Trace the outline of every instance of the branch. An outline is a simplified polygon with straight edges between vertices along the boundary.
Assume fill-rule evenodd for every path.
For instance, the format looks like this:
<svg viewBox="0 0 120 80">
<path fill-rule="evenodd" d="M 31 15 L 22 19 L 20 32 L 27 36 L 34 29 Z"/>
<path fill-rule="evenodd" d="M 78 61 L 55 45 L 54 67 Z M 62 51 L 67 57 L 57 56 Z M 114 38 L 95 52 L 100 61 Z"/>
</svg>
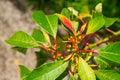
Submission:
<svg viewBox="0 0 120 80">
<path fill-rule="evenodd" d="M 117 40 L 118 39 L 120 39 L 120 31 L 116 31 L 118 32 L 113 32 L 115 33 L 111 36 L 105 38 L 93 44 L 89 44 L 91 45 L 85 47 L 85 49 L 91 48 L 90 49 L 102 44 L 103 43 L 104 43 Z"/>
</svg>

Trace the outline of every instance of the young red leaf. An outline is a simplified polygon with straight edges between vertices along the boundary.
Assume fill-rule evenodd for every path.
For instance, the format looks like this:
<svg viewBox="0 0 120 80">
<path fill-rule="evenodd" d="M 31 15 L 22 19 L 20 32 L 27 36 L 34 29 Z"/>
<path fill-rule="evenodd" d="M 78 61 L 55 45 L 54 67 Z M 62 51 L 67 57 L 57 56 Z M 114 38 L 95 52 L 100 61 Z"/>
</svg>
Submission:
<svg viewBox="0 0 120 80">
<path fill-rule="evenodd" d="M 73 29 L 72 23 L 68 18 L 60 14 L 56 14 L 65 26 L 73 32 L 74 32 L 74 27 Z"/>
</svg>

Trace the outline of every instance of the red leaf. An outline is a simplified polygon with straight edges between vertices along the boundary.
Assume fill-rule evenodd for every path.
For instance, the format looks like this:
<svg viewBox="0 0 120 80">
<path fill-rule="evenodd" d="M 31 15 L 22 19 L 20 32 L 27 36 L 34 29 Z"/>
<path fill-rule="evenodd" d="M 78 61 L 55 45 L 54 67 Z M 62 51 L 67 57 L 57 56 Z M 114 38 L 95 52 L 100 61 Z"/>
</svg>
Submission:
<svg viewBox="0 0 120 80">
<path fill-rule="evenodd" d="M 64 25 L 73 32 L 74 32 L 74 29 L 70 20 L 66 17 L 60 14 L 57 14 L 57 15 Z"/>
</svg>

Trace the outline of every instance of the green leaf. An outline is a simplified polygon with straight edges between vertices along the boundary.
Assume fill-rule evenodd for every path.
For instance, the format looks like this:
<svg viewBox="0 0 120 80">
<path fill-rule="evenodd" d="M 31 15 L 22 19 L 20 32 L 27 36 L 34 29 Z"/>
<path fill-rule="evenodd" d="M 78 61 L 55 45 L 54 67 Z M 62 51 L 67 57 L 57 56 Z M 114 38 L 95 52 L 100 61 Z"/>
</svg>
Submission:
<svg viewBox="0 0 120 80">
<path fill-rule="evenodd" d="M 70 75 L 69 80 L 76 80 L 73 75 Z"/>
<path fill-rule="evenodd" d="M 65 78 L 68 74 L 67 70 L 66 70 L 55 80 L 63 80 L 63 78 Z"/>
<path fill-rule="evenodd" d="M 32 16 L 35 22 L 39 25 L 40 25 L 41 28 L 46 31 L 46 32 L 54 37 L 56 37 L 57 27 L 58 19 L 56 15 L 51 15 L 47 16 L 41 11 L 37 11 L 33 13 Z"/>
<path fill-rule="evenodd" d="M 27 50 L 27 48 L 18 47 L 14 47 L 11 49 L 17 50 L 17 51 L 22 53 L 25 54 L 26 54 Z"/>
<path fill-rule="evenodd" d="M 13 46 L 26 48 L 33 47 L 38 47 L 39 45 L 35 39 L 26 33 L 22 31 L 19 31 L 15 33 L 10 39 L 6 40 L 7 43 Z"/>
<path fill-rule="evenodd" d="M 109 27 L 118 20 L 116 19 L 118 18 L 112 18 L 104 17 L 105 23 L 105 27 Z"/>
<path fill-rule="evenodd" d="M 95 57 L 95 59 L 99 67 L 99 69 L 111 69 L 115 67 L 120 66 L 120 64 L 117 63 L 110 60 L 106 59 L 99 55 L 100 56 Z"/>
<path fill-rule="evenodd" d="M 70 12 L 67 8 L 63 8 L 61 12 L 61 14 L 65 16 L 70 19 Z"/>
<path fill-rule="evenodd" d="M 82 80 L 78 78 L 78 74 L 77 73 L 73 75 L 68 75 L 70 76 L 69 79 L 70 80 Z"/>
<path fill-rule="evenodd" d="M 100 56 L 101 56 L 106 59 L 111 60 L 109 61 L 115 62 L 119 64 L 120 64 L 120 48 L 119 50 L 120 46 L 120 42 L 117 42 L 113 43 L 101 48 L 98 50 Z"/>
<path fill-rule="evenodd" d="M 117 73 L 117 72 L 110 70 L 99 70 L 94 72 L 96 73 L 98 79 L 101 80 L 119 80 L 120 78 L 120 74 Z"/>
<path fill-rule="evenodd" d="M 47 61 L 50 56 L 51 55 L 48 55 L 42 48 L 39 52 L 35 52 L 36 54 L 37 59 L 37 63 L 36 67 L 38 67 Z"/>
<path fill-rule="evenodd" d="M 19 65 L 20 68 L 21 80 L 25 80 L 28 75 L 28 73 L 29 75 L 31 71 L 26 67 L 22 65 Z"/>
<path fill-rule="evenodd" d="M 38 29 L 34 29 L 32 35 L 33 38 L 34 36 L 34 39 L 40 43 L 45 43 L 46 41 L 45 37 L 42 32 Z"/>
<path fill-rule="evenodd" d="M 58 17 L 55 15 L 49 15 L 47 16 L 48 18 L 49 23 L 50 21 L 50 26 L 51 26 L 54 34 L 53 35 L 55 38 L 56 36 L 56 35 L 58 27 Z"/>
<path fill-rule="evenodd" d="M 43 34 L 45 39 L 46 39 L 46 42 L 48 43 L 47 46 L 48 44 L 51 45 L 50 38 L 50 36 L 43 30 L 41 30 Z M 44 45 L 45 45 L 45 44 L 44 43 Z"/>
<path fill-rule="evenodd" d="M 79 26 L 79 23 L 76 21 L 72 21 L 72 25 L 75 31 L 77 31 Z"/>
<path fill-rule="evenodd" d="M 65 48 L 65 44 L 61 41 L 64 41 L 62 39 L 58 37 L 57 40 L 57 42 L 59 46 L 58 51 L 63 52 Z"/>
<path fill-rule="evenodd" d="M 45 64 L 36 69 L 33 70 L 27 78 L 26 80 L 54 80 L 64 72 L 68 65 L 68 62 L 63 63 L 63 61 L 56 61 L 58 62 L 54 62 L 47 64 Z"/>
<path fill-rule="evenodd" d="M 89 67 L 88 63 L 81 58 L 79 56 L 78 69 L 78 73 L 81 79 L 82 80 L 96 80 L 96 78 L 94 72 L 90 66 Z"/>
<path fill-rule="evenodd" d="M 88 28 L 86 34 L 90 34 L 96 32 L 97 31 L 104 26 L 105 22 L 104 18 L 102 16 L 98 16 L 96 17 L 91 19 L 88 24 Z"/>
<path fill-rule="evenodd" d="M 109 65 L 106 61 L 99 56 L 98 56 L 96 57 L 95 58 L 95 59 L 100 69 L 104 69 L 108 67 Z"/>
</svg>

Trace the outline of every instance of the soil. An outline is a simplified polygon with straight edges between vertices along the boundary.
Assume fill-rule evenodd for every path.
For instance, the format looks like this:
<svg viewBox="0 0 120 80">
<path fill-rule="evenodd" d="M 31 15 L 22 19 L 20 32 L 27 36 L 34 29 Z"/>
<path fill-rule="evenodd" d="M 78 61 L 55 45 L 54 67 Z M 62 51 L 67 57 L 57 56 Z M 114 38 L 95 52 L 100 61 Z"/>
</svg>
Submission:
<svg viewBox="0 0 120 80">
<path fill-rule="evenodd" d="M 33 11 L 29 10 L 26 10 L 26 8 L 21 8 L 20 6 L 25 4 L 22 4 L 22 1 L 24 2 L 24 0 L 4 0 L 0 0 L 0 80 L 20 80 L 20 74 L 18 66 L 18 64 L 23 64 L 30 68 L 31 69 L 35 67 L 36 63 L 36 58 L 34 53 L 34 49 L 30 49 L 28 50 L 26 55 L 24 55 L 18 52 L 11 49 L 11 45 L 10 47 L 9 45 L 5 43 L 6 38 L 7 39 L 15 33 L 16 31 L 21 30 L 22 30 L 30 34 L 31 34 L 31 33 L 33 29 L 36 25 L 33 21 L 31 17 L 31 12 Z"/>
</svg>

